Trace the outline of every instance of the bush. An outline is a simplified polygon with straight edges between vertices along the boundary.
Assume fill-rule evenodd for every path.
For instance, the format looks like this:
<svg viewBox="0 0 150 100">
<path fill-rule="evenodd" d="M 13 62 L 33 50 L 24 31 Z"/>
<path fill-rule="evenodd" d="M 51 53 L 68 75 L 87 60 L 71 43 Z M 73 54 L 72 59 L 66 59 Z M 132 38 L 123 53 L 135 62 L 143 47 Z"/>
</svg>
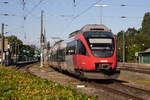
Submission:
<svg viewBox="0 0 150 100">
<path fill-rule="evenodd" d="M 78 93 L 75 89 L 71 89 L 73 88 L 69 86 L 63 86 L 57 83 L 50 81 L 46 79 L 42 79 L 38 77 L 28 74 L 18 70 L 6 67 L 1 67 L 0 65 L 0 100 L 17 99 L 25 100 L 29 99 L 42 100 L 40 99 L 47 100 L 82 100 L 93 100 L 97 99 L 94 97 L 90 97 L 86 95 L 81 94 L 83 93 Z"/>
</svg>

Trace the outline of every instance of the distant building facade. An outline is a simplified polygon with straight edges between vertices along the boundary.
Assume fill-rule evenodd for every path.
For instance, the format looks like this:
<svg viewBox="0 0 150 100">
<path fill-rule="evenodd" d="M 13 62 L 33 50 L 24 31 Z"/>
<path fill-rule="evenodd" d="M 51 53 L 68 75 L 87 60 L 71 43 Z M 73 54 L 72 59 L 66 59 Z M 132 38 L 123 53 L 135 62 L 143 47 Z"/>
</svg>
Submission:
<svg viewBox="0 0 150 100">
<path fill-rule="evenodd" d="M 142 52 L 138 52 L 139 59 L 139 63 L 142 64 L 150 64 L 150 48 Z"/>
</svg>

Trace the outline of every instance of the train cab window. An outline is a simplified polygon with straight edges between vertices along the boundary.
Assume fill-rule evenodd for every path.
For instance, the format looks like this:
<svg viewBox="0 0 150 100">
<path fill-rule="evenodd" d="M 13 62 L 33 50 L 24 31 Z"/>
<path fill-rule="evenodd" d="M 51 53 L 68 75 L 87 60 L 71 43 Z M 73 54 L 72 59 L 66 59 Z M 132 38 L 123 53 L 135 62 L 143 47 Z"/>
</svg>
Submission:
<svg viewBox="0 0 150 100">
<path fill-rule="evenodd" d="M 82 40 L 77 40 L 77 54 L 85 55 L 89 55 L 88 54 L 84 45 L 81 41 Z"/>
<path fill-rule="evenodd" d="M 97 32 L 84 32 L 84 34 L 83 34 L 91 51 L 93 55 L 93 56 L 98 57 L 106 58 L 108 57 L 112 57 L 114 53 L 115 49 L 115 41 L 113 37 L 113 34 L 110 32 L 101 32 L 95 31 Z"/>
</svg>

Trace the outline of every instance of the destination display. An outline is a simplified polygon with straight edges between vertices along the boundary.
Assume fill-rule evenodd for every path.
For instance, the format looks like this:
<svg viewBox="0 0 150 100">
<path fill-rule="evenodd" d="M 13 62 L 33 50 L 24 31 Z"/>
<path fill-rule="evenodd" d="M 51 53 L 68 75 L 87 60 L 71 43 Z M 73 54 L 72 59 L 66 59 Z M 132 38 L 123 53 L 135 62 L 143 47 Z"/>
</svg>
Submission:
<svg viewBox="0 0 150 100">
<path fill-rule="evenodd" d="M 95 39 L 96 38 L 92 39 L 89 39 L 89 42 L 92 43 L 103 43 L 112 44 L 112 39 L 105 39 L 101 38 Z"/>
</svg>

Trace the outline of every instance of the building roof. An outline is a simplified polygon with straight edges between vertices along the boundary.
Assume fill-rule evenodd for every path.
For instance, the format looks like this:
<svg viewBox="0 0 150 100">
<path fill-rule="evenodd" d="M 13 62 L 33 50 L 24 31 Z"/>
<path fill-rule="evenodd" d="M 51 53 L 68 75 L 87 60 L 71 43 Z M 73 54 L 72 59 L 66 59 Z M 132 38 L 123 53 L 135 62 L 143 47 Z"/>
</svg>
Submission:
<svg viewBox="0 0 150 100">
<path fill-rule="evenodd" d="M 150 48 L 149 48 L 144 51 L 145 52 L 150 52 Z"/>
<path fill-rule="evenodd" d="M 150 54 L 150 48 L 149 48 L 144 51 L 139 52 L 139 54 Z"/>
<path fill-rule="evenodd" d="M 111 30 L 107 27 L 104 25 L 92 24 L 88 24 L 84 26 L 79 30 L 77 30 L 69 34 L 69 38 L 70 38 L 80 33 L 80 32 L 84 33 L 82 32 L 91 31 L 98 31 L 107 32 L 111 32 Z"/>
<path fill-rule="evenodd" d="M 82 32 L 89 31 L 104 31 L 108 32 L 112 31 L 105 26 L 105 25 L 92 24 L 88 24 L 83 27 L 81 29 Z"/>
</svg>

